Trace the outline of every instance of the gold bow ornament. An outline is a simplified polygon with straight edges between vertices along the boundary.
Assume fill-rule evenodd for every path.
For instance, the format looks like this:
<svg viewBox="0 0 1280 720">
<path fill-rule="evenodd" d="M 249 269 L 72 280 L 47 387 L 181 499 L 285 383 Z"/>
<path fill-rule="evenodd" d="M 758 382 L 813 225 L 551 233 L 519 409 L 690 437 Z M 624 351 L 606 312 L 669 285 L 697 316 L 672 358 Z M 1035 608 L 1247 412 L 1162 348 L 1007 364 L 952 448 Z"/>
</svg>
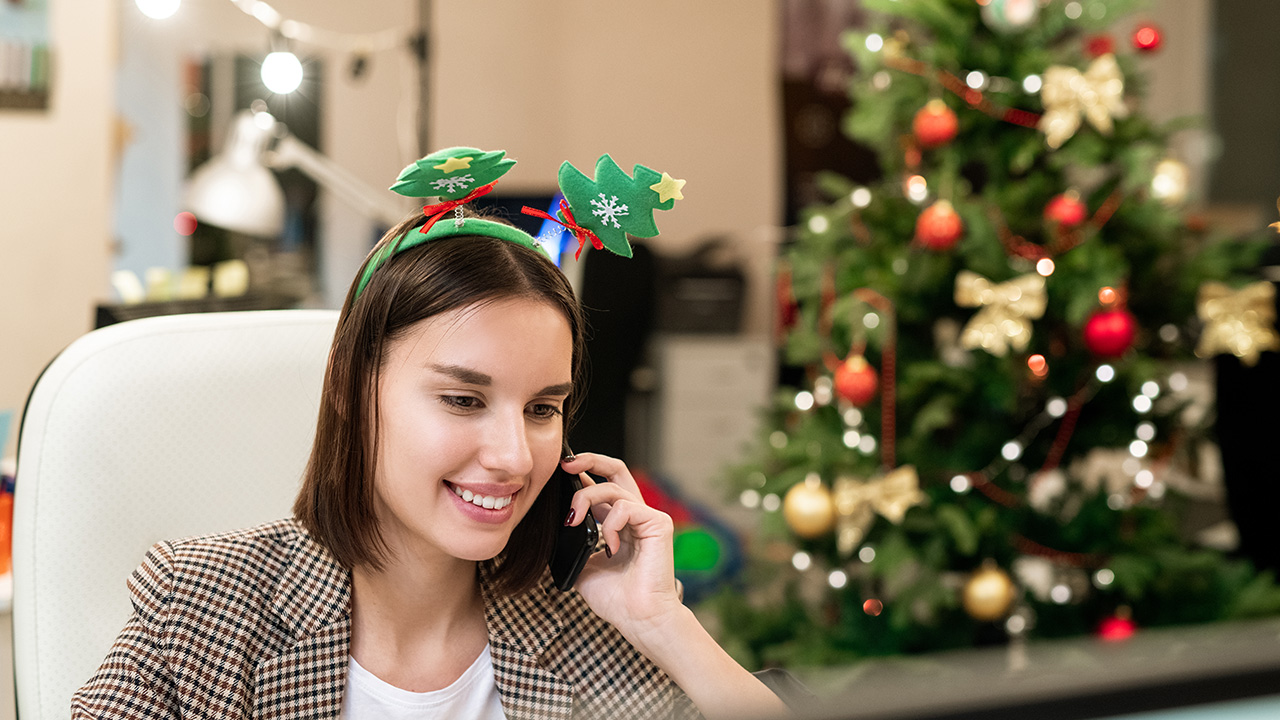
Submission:
<svg viewBox="0 0 1280 720">
<path fill-rule="evenodd" d="M 996 284 L 972 271 L 962 270 L 956 276 L 955 303 L 960 306 L 981 308 L 964 327 L 960 339 L 961 344 L 968 349 L 982 349 L 1002 358 L 1011 347 L 1019 351 L 1026 349 L 1031 336 L 1031 320 L 1043 317 L 1047 302 L 1044 278 L 1038 274 L 1026 274 L 1002 283 Z"/>
<path fill-rule="evenodd" d="M 833 485 L 836 513 L 837 550 L 844 556 L 848 556 L 862 544 L 878 513 L 895 524 L 901 523 L 908 508 L 924 503 L 926 496 L 919 490 L 919 479 L 914 466 L 906 465 L 895 469 L 880 477 L 865 482 L 846 476 L 838 477 Z"/>
<path fill-rule="evenodd" d="M 1275 288 L 1270 281 L 1260 281 L 1235 291 L 1223 283 L 1207 282 L 1200 287 L 1197 299 L 1197 314 L 1205 324 L 1195 353 L 1202 358 L 1229 352 L 1242 360 L 1244 364 L 1251 367 L 1256 365 L 1262 351 L 1280 351 L 1280 338 L 1275 331 Z"/>
<path fill-rule="evenodd" d="M 1037 127 L 1046 134 L 1046 142 L 1052 148 L 1057 149 L 1074 135 L 1085 117 L 1100 133 L 1109 134 L 1113 126 L 1113 118 L 1127 117 L 1128 108 L 1124 103 L 1124 80 L 1114 54 L 1105 54 L 1095 59 L 1083 74 L 1076 68 L 1068 66 L 1051 66 L 1044 72 L 1041 98 L 1045 111 Z"/>
</svg>

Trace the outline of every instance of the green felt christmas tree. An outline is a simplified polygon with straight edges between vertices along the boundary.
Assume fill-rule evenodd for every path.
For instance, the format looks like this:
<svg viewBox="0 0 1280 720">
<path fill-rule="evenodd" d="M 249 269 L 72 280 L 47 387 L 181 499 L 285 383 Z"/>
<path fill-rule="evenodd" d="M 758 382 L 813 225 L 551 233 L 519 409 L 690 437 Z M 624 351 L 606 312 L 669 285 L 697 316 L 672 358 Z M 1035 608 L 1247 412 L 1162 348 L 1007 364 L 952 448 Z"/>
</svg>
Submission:
<svg viewBox="0 0 1280 720">
<path fill-rule="evenodd" d="M 864 187 L 832 175 L 821 180 L 829 202 L 805 210 L 778 277 L 786 363 L 800 369 L 794 386 L 781 388 L 748 462 L 730 472 L 742 504 L 759 509 L 763 529 L 744 586 L 718 599 L 724 644 L 748 666 L 837 663 L 874 655 L 940 650 L 1008 639 L 1091 633 L 1117 638 L 1134 629 L 1280 611 L 1273 579 L 1194 541 L 1178 524 L 1187 501 L 1179 488 L 1198 487 L 1198 453 L 1209 449 L 1210 417 L 1186 393 L 1202 357 L 1230 351 L 1246 363 L 1279 346 L 1256 285 L 1236 292 L 1269 238 L 1217 239 L 1188 217 L 1186 166 L 1169 152 L 1168 138 L 1184 124 L 1158 125 L 1141 113 L 1135 44 L 1155 52 L 1150 35 L 1112 39 L 1135 25 L 1117 22 L 1133 3 L 1119 0 L 1078 3 L 1026 0 L 864 0 L 878 14 L 870 29 L 844 38 L 856 65 L 845 132 L 877 151 L 882 180 Z"/>
<path fill-rule="evenodd" d="M 505 159 L 505 151 L 487 151 L 466 147 L 455 147 L 438 151 L 418 160 L 402 170 L 391 190 L 406 197 L 439 197 L 449 200 L 458 200 L 479 188 L 497 181 L 516 164 L 514 160 Z"/>
<path fill-rule="evenodd" d="M 656 210 L 671 210 L 676 199 L 683 199 L 682 189 L 686 182 L 638 164 L 634 166 L 633 176 L 627 175 L 607 153 L 598 159 L 593 180 L 566 161 L 559 169 L 559 184 L 571 208 L 577 224 L 593 232 L 608 250 L 629 258 L 633 255 L 627 234 L 645 238 L 656 236 L 659 232 L 652 214 Z"/>
</svg>

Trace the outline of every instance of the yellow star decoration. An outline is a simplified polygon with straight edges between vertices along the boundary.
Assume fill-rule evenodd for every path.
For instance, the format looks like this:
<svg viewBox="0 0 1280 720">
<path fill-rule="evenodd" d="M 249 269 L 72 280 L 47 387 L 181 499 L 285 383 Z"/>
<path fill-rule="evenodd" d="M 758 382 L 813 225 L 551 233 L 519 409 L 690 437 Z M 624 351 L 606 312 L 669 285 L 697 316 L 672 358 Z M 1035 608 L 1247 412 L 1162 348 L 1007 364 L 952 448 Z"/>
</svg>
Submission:
<svg viewBox="0 0 1280 720">
<path fill-rule="evenodd" d="M 443 164 L 434 166 L 434 169 L 441 170 L 446 173 L 451 173 L 458 170 L 465 169 L 470 169 L 470 164 L 473 159 L 472 157 L 449 157 Z"/>
<path fill-rule="evenodd" d="M 660 198 L 660 202 L 664 203 L 670 199 L 682 200 L 684 197 L 681 191 L 687 180 L 673 178 L 667 173 L 663 171 L 661 180 L 650 187 L 650 189 L 658 193 Z"/>
</svg>

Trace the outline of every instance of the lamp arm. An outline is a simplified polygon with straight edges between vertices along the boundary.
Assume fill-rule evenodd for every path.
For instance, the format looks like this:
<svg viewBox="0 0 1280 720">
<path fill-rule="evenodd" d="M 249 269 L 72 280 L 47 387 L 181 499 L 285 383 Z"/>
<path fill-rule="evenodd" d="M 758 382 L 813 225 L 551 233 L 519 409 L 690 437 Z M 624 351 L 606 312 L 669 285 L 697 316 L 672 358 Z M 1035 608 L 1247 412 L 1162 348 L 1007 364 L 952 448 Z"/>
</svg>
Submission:
<svg viewBox="0 0 1280 720">
<path fill-rule="evenodd" d="M 273 149 L 266 154 L 266 164 L 275 169 L 296 168 L 323 187 L 357 208 L 360 212 L 390 227 L 395 225 L 406 216 L 407 211 L 383 192 L 376 190 L 347 170 L 290 134 L 286 134 L 278 140 Z"/>
</svg>

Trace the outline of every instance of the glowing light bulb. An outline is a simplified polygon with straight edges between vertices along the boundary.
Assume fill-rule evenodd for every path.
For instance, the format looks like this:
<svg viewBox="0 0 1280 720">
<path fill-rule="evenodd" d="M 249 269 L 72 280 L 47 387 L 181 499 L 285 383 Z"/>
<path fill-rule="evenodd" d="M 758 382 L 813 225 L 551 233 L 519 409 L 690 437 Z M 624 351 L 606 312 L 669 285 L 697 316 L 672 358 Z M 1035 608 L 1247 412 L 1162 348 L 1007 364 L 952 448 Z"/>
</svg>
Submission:
<svg viewBox="0 0 1280 720">
<path fill-rule="evenodd" d="M 928 185 L 926 179 L 920 175 L 911 175 L 906 182 L 906 192 L 908 199 L 917 204 L 923 202 L 928 196 Z"/>
<path fill-rule="evenodd" d="M 858 448 L 864 455 L 869 455 L 876 451 L 877 444 L 876 439 L 870 435 L 864 435 L 859 439 Z"/>
<path fill-rule="evenodd" d="M 1064 398 L 1056 397 L 1049 400 L 1046 406 L 1046 410 L 1051 416 L 1056 418 L 1061 417 L 1066 414 L 1068 408 L 1068 404 Z"/>
<path fill-rule="evenodd" d="M 1056 268 L 1054 261 L 1049 258 L 1042 258 L 1036 262 L 1036 271 L 1042 276 L 1047 277 L 1051 275 Z"/>
<path fill-rule="evenodd" d="M 884 42 L 883 37 L 875 32 L 867 36 L 865 43 L 868 50 L 872 52 L 878 52 L 883 48 Z"/>
<path fill-rule="evenodd" d="M 135 0 L 137 6 L 142 13 L 148 17 L 156 20 L 166 19 L 174 15 L 180 7 L 181 0 Z"/>
<path fill-rule="evenodd" d="M 304 75 L 301 63 L 293 53 L 286 51 L 277 51 L 267 55 L 261 66 L 261 77 L 264 84 L 272 93 L 287 94 L 294 92 L 301 84 Z"/>
<path fill-rule="evenodd" d="M 1048 373 L 1048 368 L 1047 361 L 1043 355 L 1036 354 L 1029 357 L 1027 363 L 1030 370 L 1036 377 L 1045 377 Z"/>
<path fill-rule="evenodd" d="M 812 564 L 812 558 L 807 552 L 799 551 L 793 556 L 792 561 L 793 566 L 798 570 L 803 571 L 808 569 Z"/>
</svg>

